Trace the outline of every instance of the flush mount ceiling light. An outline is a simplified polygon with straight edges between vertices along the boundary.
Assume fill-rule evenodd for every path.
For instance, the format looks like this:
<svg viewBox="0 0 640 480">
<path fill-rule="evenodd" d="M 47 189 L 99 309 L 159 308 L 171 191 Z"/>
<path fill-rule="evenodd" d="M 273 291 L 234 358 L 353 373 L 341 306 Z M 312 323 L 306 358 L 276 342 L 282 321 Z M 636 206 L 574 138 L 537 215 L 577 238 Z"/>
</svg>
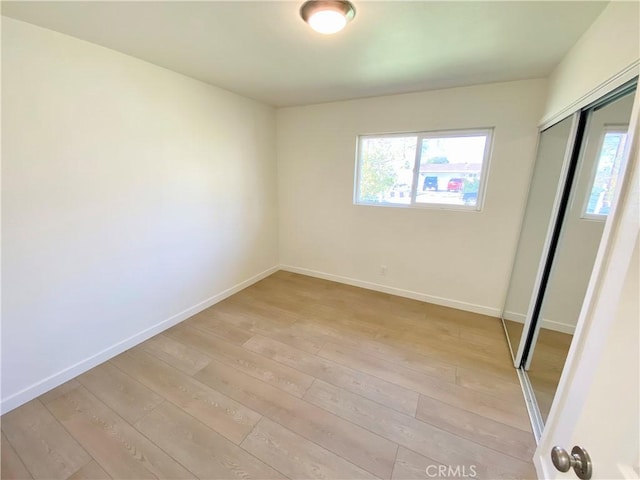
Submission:
<svg viewBox="0 0 640 480">
<path fill-rule="evenodd" d="M 300 10 L 300 14 L 304 21 L 306 22 L 316 31 L 323 34 L 333 34 L 338 32 L 344 28 L 348 22 L 354 18 L 355 14 L 355 9 L 349 1 L 343 0 L 308 0 L 302 6 Z"/>
</svg>

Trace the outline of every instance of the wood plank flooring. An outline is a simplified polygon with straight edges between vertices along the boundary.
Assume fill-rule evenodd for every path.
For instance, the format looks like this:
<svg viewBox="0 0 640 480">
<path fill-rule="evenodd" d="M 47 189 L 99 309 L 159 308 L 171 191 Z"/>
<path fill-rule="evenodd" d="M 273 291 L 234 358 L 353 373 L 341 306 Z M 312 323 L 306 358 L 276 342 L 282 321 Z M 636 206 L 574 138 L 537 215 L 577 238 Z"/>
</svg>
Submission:
<svg viewBox="0 0 640 480">
<path fill-rule="evenodd" d="M 573 337 L 573 335 L 542 328 L 539 333 L 528 374 L 543 420 L 546 422 L 565 364 Z"/>
<path fill-rule="evenodd" d="M 458 477 L 521 479 L 536 478 L 531 460 L 535 446 L 519 385 L 499 320 L 291 273 L 279 272 L 9 413 L 2 416 L 2 478 L 81 479 L 125 478 L 280 479 L 426 479 L 441 466 L 457 469 Z"/>
<path fill-rule="evenodd" d="M 546 422 L 564 367 L 573 338 L 572 334 L 563 333 L 545 328 L 541 328 L 539 332 L 534 350 L 531 364 L 527 374 L 535 395 L 542 419 Z M 512 321 L 506 320 L 508 335 L 512 342 L 516 342 L 516 348 L 523 330 L 523 324 Z"/>
</svg>

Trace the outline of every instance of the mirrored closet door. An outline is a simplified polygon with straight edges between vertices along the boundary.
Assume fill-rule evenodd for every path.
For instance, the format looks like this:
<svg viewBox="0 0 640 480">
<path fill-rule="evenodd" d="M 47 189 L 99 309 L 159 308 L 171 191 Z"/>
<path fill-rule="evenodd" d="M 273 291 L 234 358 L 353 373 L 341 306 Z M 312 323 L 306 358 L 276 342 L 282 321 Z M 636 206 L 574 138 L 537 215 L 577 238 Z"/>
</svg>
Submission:
<svg viewBox="0 0 640 480">
<path fill-rule="evenodd" d="M 547 236 L 554 223 L 558 199 L 558 194 L 561 190 L 565 174 L 563 169 L 567 164 L 578 118 L 576 114 L 541 132 L 539 140 L 537 158 L 535 163 L 517 251 L 512 271 L 508 294 L 503 313 L 503 321 L 516 367 L 520 366 L 517 360 L 521 355 L 518 351 L 529 310 L 538 286 L 536 281 L 540 262 L 544 255 Z"/>
<path fill-rule="evenodd" d="M 536 437 L 540 436 L 554 397 L 577 324 L 613 197 L 624 176 L 623 155 L 636 87 L 635 80 L 596 103 L 542 131 L 540 135 L 537 158 L 534 168 L 517 251 L 513 266 L 509 289 L 502 317 L 515 365 L 519 370 Z"/>
</svg>

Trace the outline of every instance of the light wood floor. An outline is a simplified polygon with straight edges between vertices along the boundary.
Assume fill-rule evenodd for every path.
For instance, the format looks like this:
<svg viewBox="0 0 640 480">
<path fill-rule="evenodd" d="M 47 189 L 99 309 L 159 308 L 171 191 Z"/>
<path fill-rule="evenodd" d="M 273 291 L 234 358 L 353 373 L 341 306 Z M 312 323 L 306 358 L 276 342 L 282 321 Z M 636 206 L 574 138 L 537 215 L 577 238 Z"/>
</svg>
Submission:
<svg viewBox="0 0 640 480">
<path fill-rule="evenodd" d="M 528 374 L 543 420 L 546 422 L 560 379 L 567 358 L 573 335 L 542 328 L 539 333 Z"/>
<path fill-rule="evenodd" d="M 536 398 L 540 413 L 544 421 L 547 419 L 560 379 L 573 337 L 573 335 L 547 329 L 541 328 L 536 342 L 530 367 L 527 373 Z M 505 320 L 509 337 L 512 345 L 518 345 L 524 327 L 521 323 Z"/>
<path fill-rule="evenodd" d="M 2 417 L 2 478 L 100 478 L 333 479 L 377 478 L 386 479 L 426 479 L 440 465 L 457 467 L 458 477 L 477 473 L 476 478 L 536 478 L 531 461 L 535 447 L 524 403 L 499 320 L 280 271 L 270 277 L 7 414 Z"/>
</svg>

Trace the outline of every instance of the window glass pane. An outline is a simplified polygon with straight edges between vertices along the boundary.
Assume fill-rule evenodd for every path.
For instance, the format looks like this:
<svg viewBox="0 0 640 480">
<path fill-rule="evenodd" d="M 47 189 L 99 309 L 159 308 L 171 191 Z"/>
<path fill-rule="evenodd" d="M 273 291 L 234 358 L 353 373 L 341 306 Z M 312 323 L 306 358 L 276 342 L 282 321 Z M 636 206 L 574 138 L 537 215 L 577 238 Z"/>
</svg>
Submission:
<svg viewBox="0 0 640 480">
<path fill-rule="evenodd" d="M 618 179 L 620 167 L 620 161 L 623 153 L 627 135 L 626 132 L 614 131 L 605 134 L 597 165 L 593 183 L 590 190 L 585 213 L 588 215 L 597 215 L 606 216 L 609 212 L 609 210 Z"/>
<path fill-rule="evenodd" d="M 411 188 L 413 181 L 413 172 L 415 160 L 417 137 L 413 136 L 402 137 L 396 136 L 389 137 L 369 137 L 361 138 L 360 149 L 359 196 L 357 201 L 365 203 L 411 204 Z"/>
<path fill-rule="evenodd" d="M 478 196 L 487 139 L 486 135 L 450 137 L 439 138 L 424 138 L 421 143 L 418 185 L 416 203 L 425 203 L 459 205 L 476 206 L 478 202 Z"/>
</svg>

